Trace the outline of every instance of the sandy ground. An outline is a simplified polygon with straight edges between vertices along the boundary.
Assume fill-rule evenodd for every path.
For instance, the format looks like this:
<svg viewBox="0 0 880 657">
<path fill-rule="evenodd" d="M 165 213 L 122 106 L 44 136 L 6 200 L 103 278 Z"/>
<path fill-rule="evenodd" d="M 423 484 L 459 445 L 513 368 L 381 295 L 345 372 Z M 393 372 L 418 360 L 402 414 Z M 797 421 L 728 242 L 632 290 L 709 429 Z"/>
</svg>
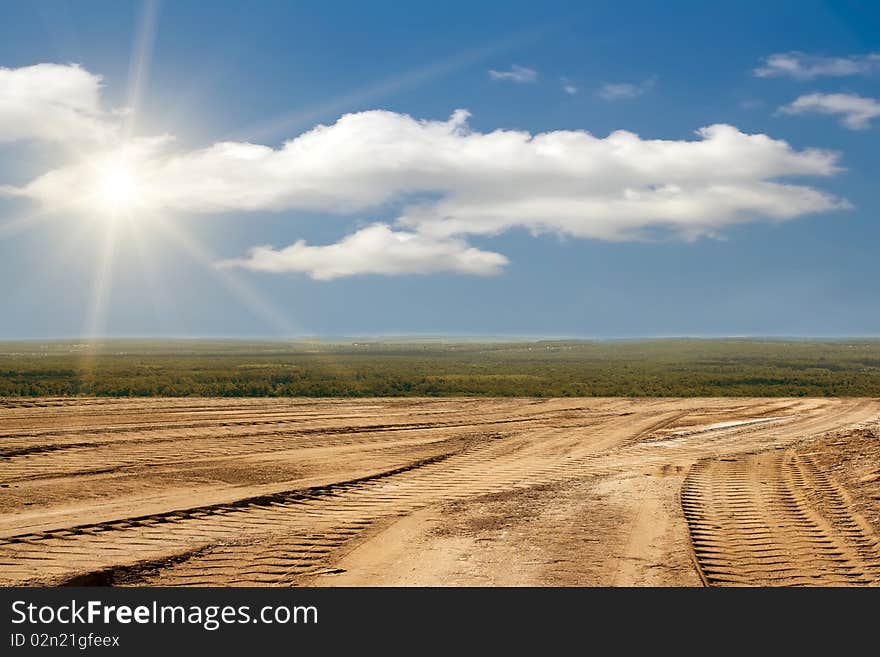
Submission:
<svg viewBox="0 0 880 657">
<path fill-rule="evenodd" d="M 59 399 L 16 400 L 0 400 L 0 585 L 83 584 L 143 585 L 504 586 L 878 585 L 880 575 L 880 399 L 387 399 L 375 400 L 163 399 L 135 400 Z"/>
</svg>

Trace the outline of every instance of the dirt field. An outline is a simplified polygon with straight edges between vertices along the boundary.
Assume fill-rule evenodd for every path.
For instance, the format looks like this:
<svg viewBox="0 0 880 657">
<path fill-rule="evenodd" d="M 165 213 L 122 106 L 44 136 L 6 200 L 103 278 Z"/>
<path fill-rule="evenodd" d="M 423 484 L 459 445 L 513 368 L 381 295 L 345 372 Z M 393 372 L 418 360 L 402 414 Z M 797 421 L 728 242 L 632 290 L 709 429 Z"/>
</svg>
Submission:
<svg viewBox="0 0 880 657">
<path fill-rule="evenodd" d="M 839 585 L 880 585 L 880 405 L 879 399 L 423 399 L 317 400 L 289 399 L 0 400 L 0 585 L 42 584 L 351 586 L 372 585 Z"/>
</svg>

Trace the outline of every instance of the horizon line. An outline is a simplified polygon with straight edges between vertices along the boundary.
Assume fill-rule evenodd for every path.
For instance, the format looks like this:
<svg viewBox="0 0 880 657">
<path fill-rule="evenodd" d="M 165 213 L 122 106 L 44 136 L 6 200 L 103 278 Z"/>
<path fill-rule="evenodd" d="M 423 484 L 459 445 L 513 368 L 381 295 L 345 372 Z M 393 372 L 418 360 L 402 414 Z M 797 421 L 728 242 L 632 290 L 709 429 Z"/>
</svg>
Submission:
<svg viewBox="0 0 880 657">
<path fill-rule="evenodd" d="M 80 343 L 149 341 L 156 342 L 208 342 L 212 341 L 233 342 L 285 342 L 308 341 L 312 342 L 400 340 L 427 341 L 445 340 L 450 341 L 482 340 L 487 342 L 524 341 L 571 341 L 575 342 L 608 341 L 689 340 L 797 340 L 801 341 L 846 340 L 880 340 L 880 334 L 816 334 L 812 335 L 782 334 L 705 334 L 608 335 L 594 336 L 531 334 L 487 334 L 399 333 L 381 334 L 311 334 L 284 336 L 174 335 L 170 336 L 132 335 L 37 337 L 0 337 L 0 343 L 22 342 Z"/>
</svg>

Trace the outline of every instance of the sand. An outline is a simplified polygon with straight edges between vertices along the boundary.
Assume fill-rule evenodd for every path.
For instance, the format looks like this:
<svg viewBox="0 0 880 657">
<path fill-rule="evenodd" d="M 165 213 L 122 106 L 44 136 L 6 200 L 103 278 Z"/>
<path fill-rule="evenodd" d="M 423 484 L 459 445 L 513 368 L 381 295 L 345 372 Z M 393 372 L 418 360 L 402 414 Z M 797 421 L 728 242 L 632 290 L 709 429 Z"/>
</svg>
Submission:
<svg viewBox="0 0 880 657">
<path fill-rule="evenodd" d="M 0 585 L 106 584 L 110 585 L 265 586 L 522 586 L 878 585 L 880 578 L 880 399 L 564 399 L 153 399 L 131 400 L 67 399 L 0 400 Z"/>
</svg>

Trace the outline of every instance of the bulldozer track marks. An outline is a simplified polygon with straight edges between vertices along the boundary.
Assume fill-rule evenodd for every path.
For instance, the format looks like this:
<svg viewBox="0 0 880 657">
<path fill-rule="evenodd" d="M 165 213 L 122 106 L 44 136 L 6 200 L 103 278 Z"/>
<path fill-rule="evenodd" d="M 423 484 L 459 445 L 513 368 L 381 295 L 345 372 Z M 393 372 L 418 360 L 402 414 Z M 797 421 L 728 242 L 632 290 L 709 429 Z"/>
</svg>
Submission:
<svg viewBox="0 0 880 657">
<path fill-rule="evenodd" d="M 101 532 L 124 530 L 135 528 L 228 514 L 244 510 L 302 504 L 304 500 L 311 500 L 338 495 L 342 491 L 416 469 L 432 463 L 437 463 L 451 457 L 452 453 L 421 460 L 395 469 L 348 481 L 337 482 L 323 486 L 309 487 L 238 499 L 231 502 L 214 504 L 126 518 L 114 521 L 70 526 L 59 529 L 16 535 L 0 538 L 0 546 L 17 543 L 28 543 L 33 544 L 39 541 L 83 535 L 95 535 Z"/>
<path fill-rule="evenodd" d="M 677 477 L 671 490 L 680 490 L 680 501 L 698 569 L 706 584 L 872 584 L 880 581 L 880 546 L 869 525 L 854 512 L 844 489 L 792 447 L 805 439 L 879 415 L 878 401 L 707 400 L 688 412 L 674 400 L 482 400 L 270 401 L 164 400 L 161 407 L 139 401 L 47 400 L 34 404 L 7 399 L 0 407 L 0 482 L 39 487 L 89 474 L 102 486 L 113 486 L 117 476 L 146 477 L 145 468 L 186 468 L 189 461 L 219 463 L 240 459 L 309 458 L 310 450 L 327 454 L 324 458 L 371 458 L 369 465 L 339 470 L 362 476 L 329 475 L 326 485 L 304 487 L 280 482 L 233 499 L 201 498 L 202 504 L 183 507 L 184 496 L 138 513 L 112 512 L 85 523 L 61 517 L 54 526 L 44 519 L 8 520 L 0 536 L 0 585 L 218 585 L 296 586 L 333 571 L 336 561 L 395 521 L 420 509 L 481 496 L 611 475 Z M 73 411 L 81 412 L 76 424 L 63 421 Z"/>
<path fill-rule="evenodd" d="M 371 477 L 308 490 L 300 490 L 240 500 L 233 504 L 222 504 L 15 536 L 0 541 L 0 570 L 21 580 L 69 581 L 73 569 L 79 582 L 90 573 L 115 573 L 113 580 L 122 583 L 129 580 L 161 585 L 230 585 L 286 583 L 318 566 L 328 554 L 383 519 L 442 501 L 544 484 L 571 475 L 570 468 L 587 469 L 589 458 L 536 459 L 523 463 L 516 452 L 498 454 L 504 439 L 494 439 L 454 454 L 433 458 Z M 171 555 L 164 563 L 158 555 Z M 168 523 L 174 523 L 174 532 L 168 531 Z"/>
<path fill-rule="evenodd" d="M 867 523 L 852 507 L 837 484 L 795 449 L 777 449 L 722 458 L 703 458 L 691 468 L 682 488 L 681 503 L 688 525 L 697 566 L 705 583 L 711 586 L 728 585 L 880 585 L 880 542 Z"/>
</svg>

